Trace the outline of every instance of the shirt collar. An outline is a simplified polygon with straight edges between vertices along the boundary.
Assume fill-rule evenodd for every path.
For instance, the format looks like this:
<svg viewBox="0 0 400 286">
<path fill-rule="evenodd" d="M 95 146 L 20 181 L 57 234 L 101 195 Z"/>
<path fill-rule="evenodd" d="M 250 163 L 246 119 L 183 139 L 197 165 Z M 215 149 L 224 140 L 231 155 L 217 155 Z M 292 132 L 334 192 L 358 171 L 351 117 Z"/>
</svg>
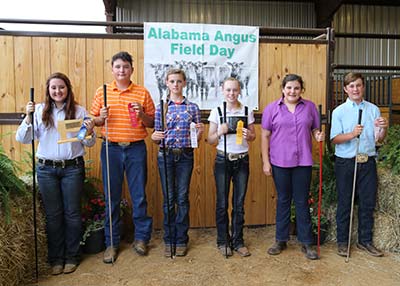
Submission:
<svg viewBox="0 0 400 286">
<path fill-rule="evenodd" d="M 66 105 L 66 103 L 64 102 L 61 108 L 58 108 L 55 103 L 56 102 L 52 102 L 51 104 L 54 110 L 56 111 L 60 111 L 64 110 L 64 109 Z"/>
<path fill-rule="evenodd" d="M 346 100 L 346 104 L 349 105 L 351 105 L 353 107 L 364 107 L 365 103 L 364 99 L 362 100 L 360 104 L 358 104 L 353 101 L 348 97 Z"/>
<path fill-rule="evenodd" d="M 284 104 L 284 97 L 282 96 L 279 100 L 277 104 L 279 105 Z M 304 104 L 304 101 L 302 97 L 300 97 L 298 103 L 300 103 Z"/>
<path fill-rule="evenodd" d="M 184 96 L 183 95 L 183 99 L 181 103 L 178 104 L 187 104 L 189 103 L 188 99 Z M 167 97 L 167 99 L 168 105 L 173 104 L 175 103 Z"/>
<path fill-rule="evenodd" d="M 134 84 L 131 80 L 130 84 L 126 89 L 122 90 L 121 90 L 117 87 L 116 80 L 113 80 L 111 83 L 111 87 L 113 91 L 120 91 L 131 90 L 134 85 Z"/>
</svg>

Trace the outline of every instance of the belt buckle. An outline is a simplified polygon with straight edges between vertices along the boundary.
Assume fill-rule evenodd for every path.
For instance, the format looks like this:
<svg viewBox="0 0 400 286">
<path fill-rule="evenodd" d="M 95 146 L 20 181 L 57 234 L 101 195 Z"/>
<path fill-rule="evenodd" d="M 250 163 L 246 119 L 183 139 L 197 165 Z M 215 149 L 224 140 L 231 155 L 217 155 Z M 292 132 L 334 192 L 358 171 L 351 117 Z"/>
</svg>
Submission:
<svg viewBox="0 0 400 286">
<path fill-rule="evenodd" d="M 235 161 L 239 159 L 239 158 L 238 154 L 228 153 L 228 157 L 229 161 Z"/>
<path fill-rule="evenodd" d="M 241 159 L 245 158 L 248 154 L 249 153 L 240 153 L 242 154 L 238 154 L 239 159 Z"/>
<path fill-rule="evenodd" d="M 118 142 L 118 145 L 122 147 L 126 147 L 130 145 L 130 142 Z"/>
<path fill-rule="evenodd" d="M 368 154 L 359 153 L 358 155 L 357 153 L 356 159 L 357 163 L 366 163 L 368 160 Z"/>
<path fill-rule="evenodd" d="M 63 169 L 64 167 L 65 169 L 66 163 L 65 165 L 65 160 L 61 160 L 57 161 L 58 160 L 53 160 L 52 162 L 53 168 L 56 168 L 59 163 Z"/>
<path fill-rule="evenodd" d="M 174 149 L 170 149 L 172 154 L 177 155 L 181 155 L 183 151 L 181 150 L 183 149 L 176 148 L 172 148 Z"/>
</svg>

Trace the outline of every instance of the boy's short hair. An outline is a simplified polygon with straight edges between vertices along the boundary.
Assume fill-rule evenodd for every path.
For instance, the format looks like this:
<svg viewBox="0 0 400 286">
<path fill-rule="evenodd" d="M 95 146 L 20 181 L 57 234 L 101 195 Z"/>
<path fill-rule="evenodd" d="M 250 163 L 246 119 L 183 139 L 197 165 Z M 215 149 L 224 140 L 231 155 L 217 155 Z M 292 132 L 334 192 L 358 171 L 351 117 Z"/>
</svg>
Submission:
<svg viewBox="0 0 400 286">
<path fill-rule="evenodd" d="M 343 81 L 343 85 L 346 86 L 352 82 L 358 80 L 356 79 L 361 79 L 364 86 L 365 82 L 363 75 L 360 73 L 348 72 L 350 73 L 345 74 Z"/>
<path fill-rule="evenodd" d="M 113 64 L 116 60 L 121 59 L 122 61 L 129 62 L 132 67 L 133 67 L 133 62 L 132 57 L 129 53 L 125 51 L 121 51 L 114 55 L 113 56 L 111 62 L 112 67 L 113 65 Z"/>
</svg>

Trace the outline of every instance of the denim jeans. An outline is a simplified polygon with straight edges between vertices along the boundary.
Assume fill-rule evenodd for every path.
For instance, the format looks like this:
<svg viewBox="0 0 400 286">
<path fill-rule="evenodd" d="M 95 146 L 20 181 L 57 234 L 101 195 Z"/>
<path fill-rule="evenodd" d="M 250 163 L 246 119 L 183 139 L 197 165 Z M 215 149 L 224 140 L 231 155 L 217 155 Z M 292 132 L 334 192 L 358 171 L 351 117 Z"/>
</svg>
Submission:
<svg viewBox="0 0 400 286">
<path fill-rule="evenodd" d="M 244 246 L 243 234 L 244 216 L 244 202 L 247 188 L 249 173 L 249 156 L 233 161 L 227 160 L 227 164 L 225 166 L 225 160 L 223 155 L 216 154 L 214 173 L 217 193 L 216 206 L 217 243 L 218 246 L 230 245 L 235 249 L 237 249 Z M 231 180 L 233 184 L 232 206 L 231 219 L 232 217 L 231 231 L 232 237 L 230 237 L 229 228 L 228 203 L 230 184 Z M 225 170 L 226 172 L 226 184 L 225 181 Z"/>
<path fill-rule="evenodd" d="M 112 224 L 112 230 L 113 246 L 119 247 L 120 241 L 120 206 L 124 176 L 125 171 L 133 208 L 132 217 L 135 228 L 135 240 L 140 240 L 148 243 L 151 237 L 152 227 L 152 218 L 147 215 L 147 205 L 145 189 L 147 178 L 147 154 L 145 142 L 141 141 L 129 146 L 108 145 L 111 202 Z M 105 238 L 107 247 L 111 245 L 109 217 L 108 194 L 106 162 L 106 146 L 104 141 L 101 150 L 102 173 L 103 183 L 106 201 Z"/>
<path fill-rule="evenodd" d="M 292 197 L 295 205 L 297 237 L 298 241 L 305 245 L 309 245 L 313 244 L 313 240 L 311 220 L 308 200 L 310 188 L 312 170 L 312 166 L 301 166 L 289 168 L 284 168 L 272 165 L 273 177 L 278 197 L 277 201 L 276 220 L 276 240 L 279 241 L 285 242 L 289 240 L 289 229 L 291 205 Z"/>
<path fill-rule="evenodd" d="M 46 228 L 48 244 L 48 260 L 51 266 L 67 263 L 77 264 L 80 260 L 80 243 L 82 231 L 81 212 L 81 196 L 83 189 L 84 178 L 85 176 L 84 163 L 80 162 L 78 165 L 65 167 L 66 168 L 59 167 L 47 166 L 38 162 L 36 169 L 39 189 L 44 206 L 46 217 Z"/>
<path fill-rule="evenodd" d="M 370 157 L 366 163 L 358 163 L 357 169 L 356 186 L 356 197 L 358 200 L 358 241 L 364 244 L 372 242 L 374 220 L 373 213 L 376 201 L 377 183 L 377 176 L 376 163 L 374 158 Z M 347 244 L 348 240 L 350 217 L 351 204 L 353 181 L 355 163 L 354 159 L 347 159 L 336 157 L 335 161 L 336 183 L 337 194 L 338 202 L 336 218 L 337 224 L 337 244 Z"/>
<path fill-rule="evenodd" d="M 163 207 L 164 217 L 163 221 L 164 229 L 164 243 L 167 245 L 186 246 L 189 239 L 188 235 L 189 223 L 189 193 L 190 183 L 193 167 L 193 152 L 185 152 L 178 154 L 166 153 L 166 162 L 164 159 L 163 151 L 158 151 L 158 164 L 162 187 L 163 195 Z M 166 181 L 168 181 L 168 193 L 169 203 L 167 199 L 167 186 Z M 167 171 L 167 178 L 165 172 L 165 171 Z M 166 163 L 166 170 L 165 167 L 165 161 Z M 169 214 L 169 221 L 168 218 L 168 212 Z"/>
</svg>

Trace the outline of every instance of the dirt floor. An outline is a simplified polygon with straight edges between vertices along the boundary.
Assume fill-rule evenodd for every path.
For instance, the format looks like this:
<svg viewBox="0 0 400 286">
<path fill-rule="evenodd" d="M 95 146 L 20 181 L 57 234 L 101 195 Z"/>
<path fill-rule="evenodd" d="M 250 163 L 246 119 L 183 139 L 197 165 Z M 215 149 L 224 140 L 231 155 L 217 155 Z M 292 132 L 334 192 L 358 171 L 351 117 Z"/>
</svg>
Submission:
<svg viewBox="0 0 400 286">
<path fill-rule="evenodd" d="M 190 248 L 187 256 L 173 259 L 163 257 L 163 245 L 161 241 L 161 232 L 155 232 L 152 239 L 148 256 L 140 257 L 133 252 L 129 243 L 122 244 L 120 255 L 114 265 L 107 265 L 102 262 L 102 253 L 84 256 L 81 264 L 75 273 L 56 276 L 47 275 L 40 278 L 39 285 L 44 286 L 55 286 L 59 285 L 68 286 L 100 285 L 115 286 L 148 285 L 178 286 L 183 285 L 289 285 L 377 285 L 381 286 L 390 285 L 400 285 L 400 254 L 385 253 L 385 257 L 381 258 L 372 257 L 352 246 L 352 253 L 349 263 L 345 263 L 345 259 L 336 255 L 336 245 L 332 243 L 325 243 L 321 248 L 321 260 L 308 261 L 301 252 L 299 244 L 294 241 L 290 241 L 288 249 L 278 256 L 269 256 L 266 252 L 267 248 L 274 242 L 274 226 L 257 228 L 245 228 L 245 240 L 252 254 L 250 257 L 244 258 L 235 255 L 227 259 L 218 253 L 215 245 L 216 229 L 190 229 Z"/>
</svg>

